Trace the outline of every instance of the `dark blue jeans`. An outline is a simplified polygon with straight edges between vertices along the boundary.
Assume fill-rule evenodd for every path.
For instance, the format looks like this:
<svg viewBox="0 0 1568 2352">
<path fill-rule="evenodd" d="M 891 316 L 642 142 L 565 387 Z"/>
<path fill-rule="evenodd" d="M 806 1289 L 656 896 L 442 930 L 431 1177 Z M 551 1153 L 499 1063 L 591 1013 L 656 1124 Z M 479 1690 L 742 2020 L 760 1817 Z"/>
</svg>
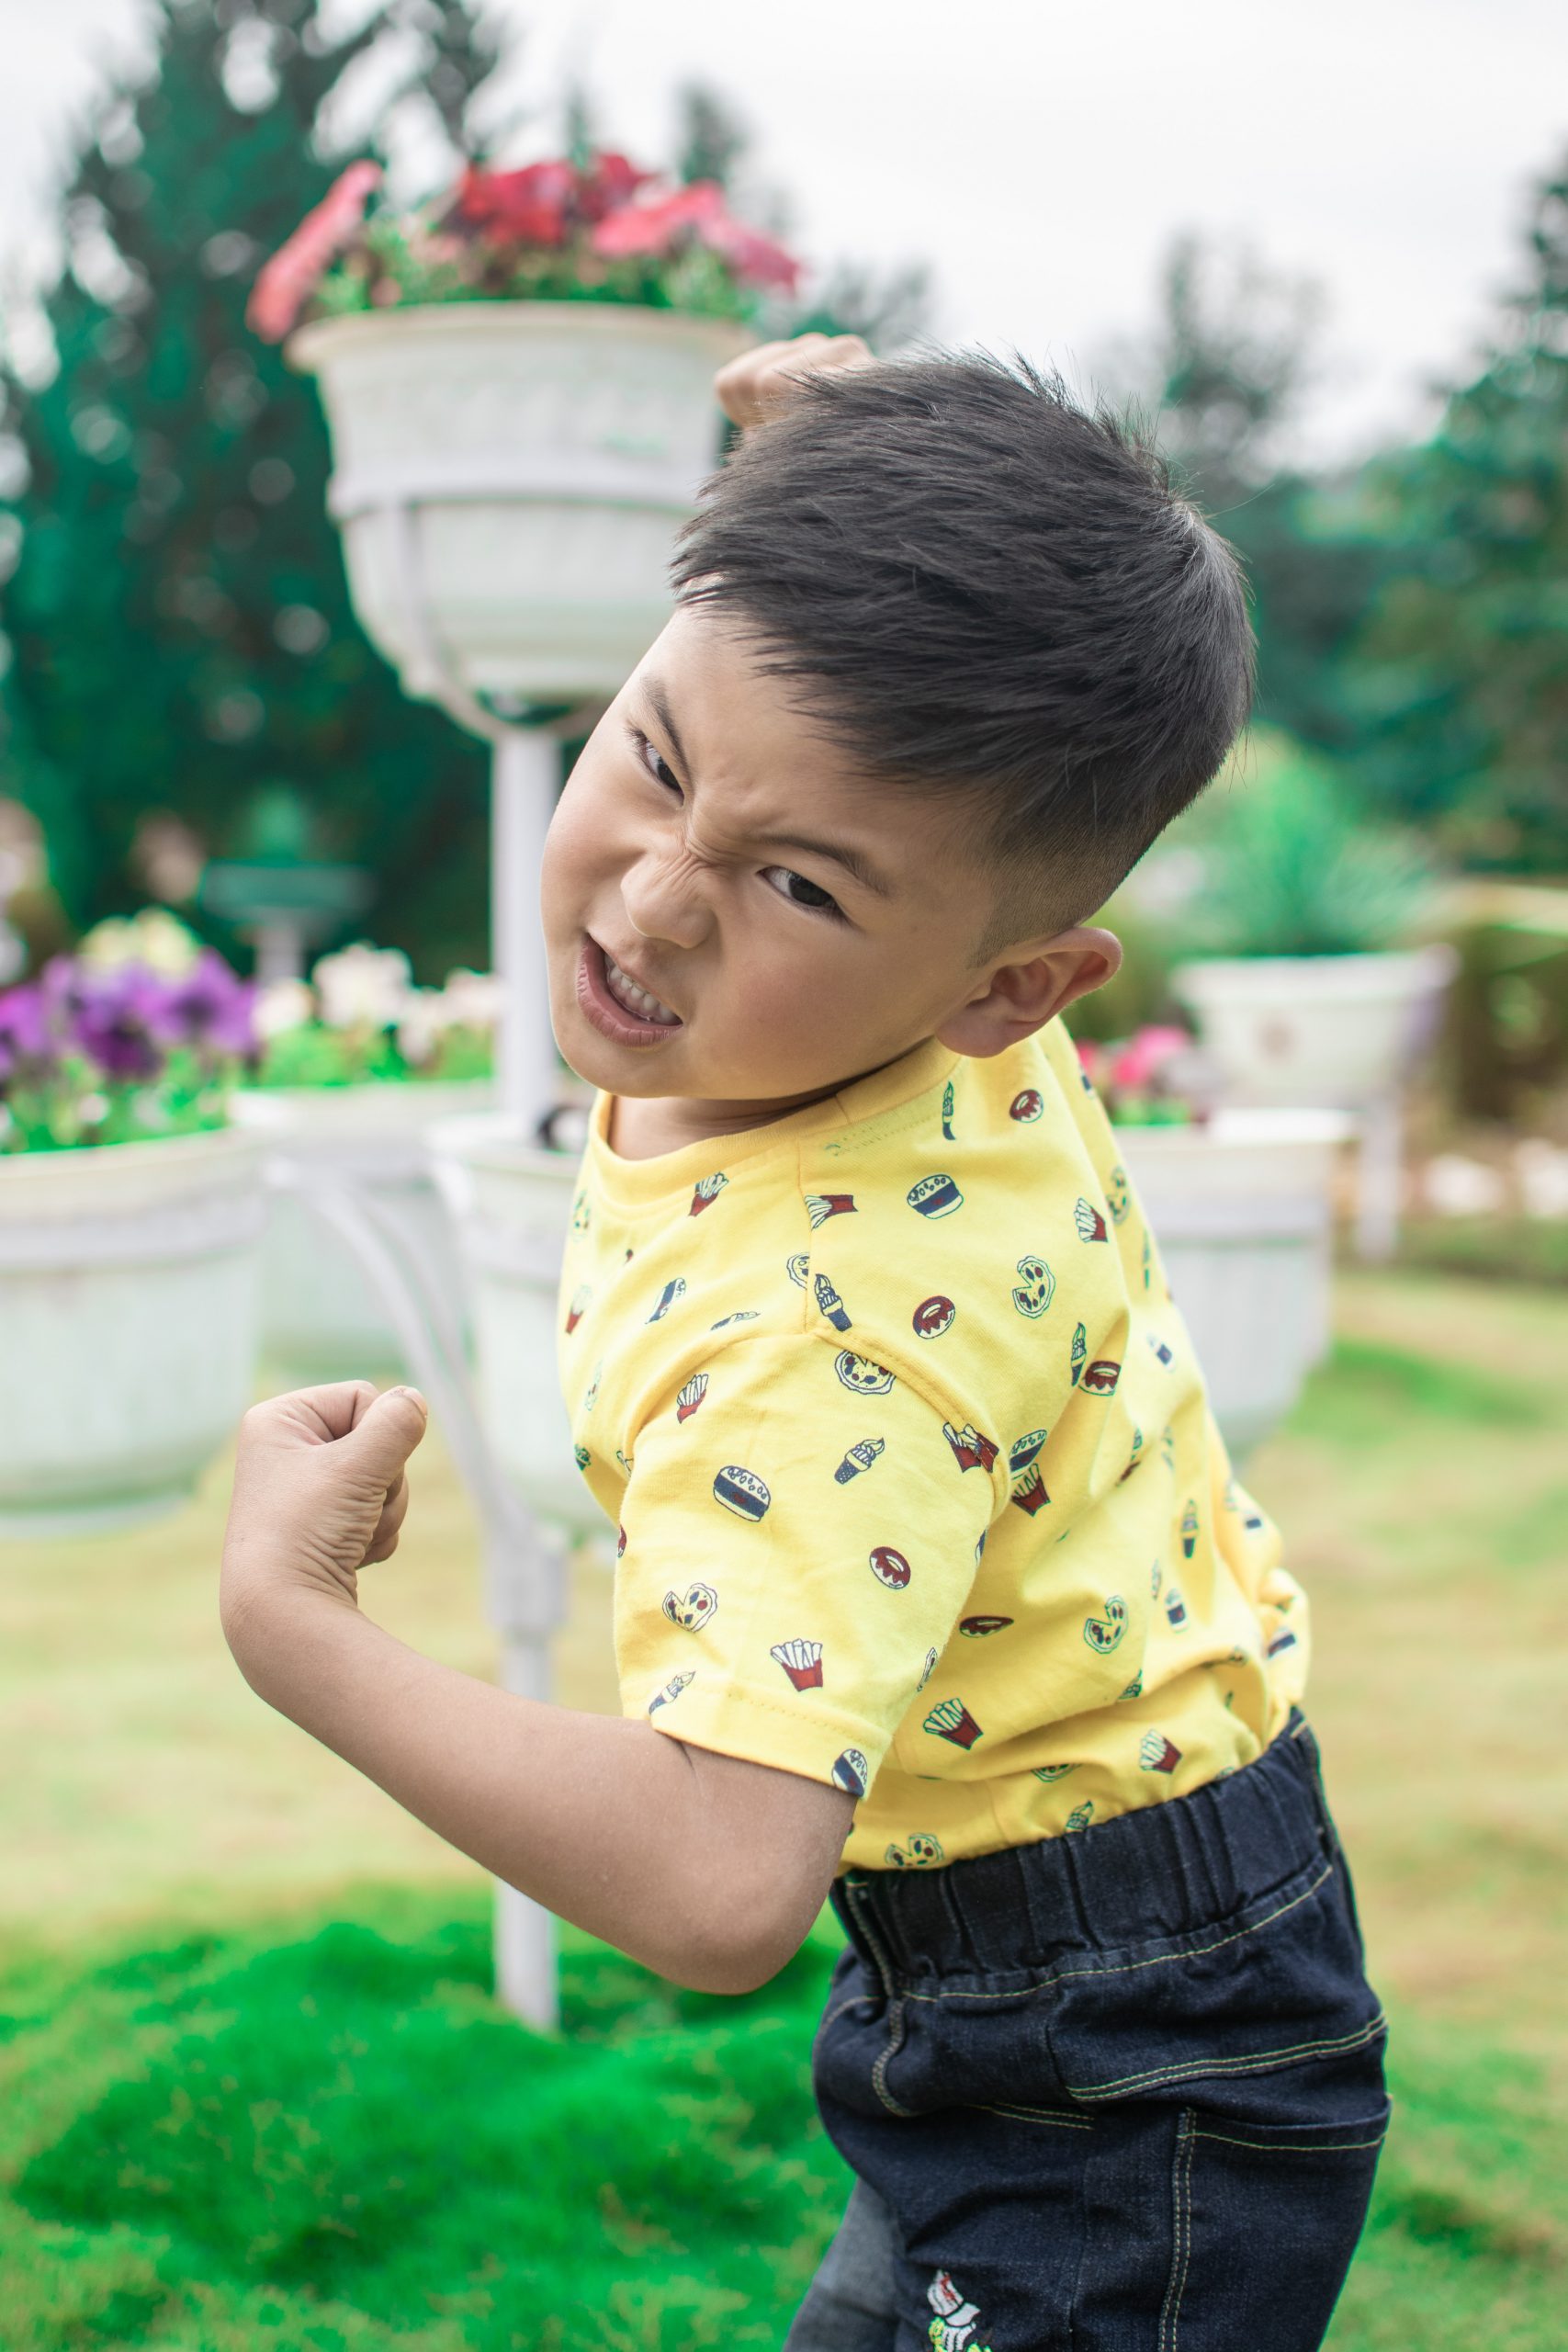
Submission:
<svg viewBox="0 0 1568 2352">
<path fill-rule="evenodd" d="M 832 1893 L 851 1943 L 836 1968 L 813 2052 L 816 2096 L 829 2136 L 858 2177 L 844 2221 L 786 2337 L 786 2352 L 1315 2352 L 1359 2237 L 1390 2111 L 1382 2071 L 1386 2023 L 1368 1981 L 1351 1883 L 1325 1792 L 1314 1736 L 1298 1710 L 1263 1755 L 1224 1781 L 1071 1834 L 927 1871 L 848 1873 Z"/>
</svg>

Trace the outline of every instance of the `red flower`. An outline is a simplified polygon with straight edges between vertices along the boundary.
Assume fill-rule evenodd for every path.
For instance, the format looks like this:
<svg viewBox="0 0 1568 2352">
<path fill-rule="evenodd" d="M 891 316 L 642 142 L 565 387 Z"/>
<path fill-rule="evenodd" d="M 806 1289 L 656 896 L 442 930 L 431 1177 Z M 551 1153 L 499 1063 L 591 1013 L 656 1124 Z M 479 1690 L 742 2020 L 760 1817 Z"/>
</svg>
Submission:
<svg viewBox="0 0 1568 2352">
<path fill-rule="evenodd" d="M 247 308 L 247 322 L 261 340 L 277 343 L 288 334 L 328 266 L 351 243 L 362 225 L 368 198 L 383 178 L 380 165 L 364 160 L 350 165 L 257 275 Z"/>
<path fill-rule="evenodd" d="M 460 220 L 502 242 L 558 247 L 566 242 L 577 176 L 569 162 L 545 161 L 508 173 L 492 173 L 470 166 L 466 170 L 458 191 L 457 210 Z"/>
<path fill-rule="evenodd" d="M 665 198 L 628 204 L 608 216 L 595 228 L 591 242 L 594 252 L 610 258 L 639 254 L 667 256 L 686 233 L 727 258 L 738 277 L 794 290 L 800 265 L 773 241 L 731 219 L 726 209 L 723 191 L 716 181 L 696 181 Z"/>
<path fill-rule="evenodd" d="M 637 188 L 656 177 L 655 174 L 637 169 L 619 153 L 601 153 L 595 156 L 592 173 L 581 178 L 577 194 L 577 208 L 580 218 L 589 223 L 597 223 L 610 212 L 628 203 Z"/>
</svg>

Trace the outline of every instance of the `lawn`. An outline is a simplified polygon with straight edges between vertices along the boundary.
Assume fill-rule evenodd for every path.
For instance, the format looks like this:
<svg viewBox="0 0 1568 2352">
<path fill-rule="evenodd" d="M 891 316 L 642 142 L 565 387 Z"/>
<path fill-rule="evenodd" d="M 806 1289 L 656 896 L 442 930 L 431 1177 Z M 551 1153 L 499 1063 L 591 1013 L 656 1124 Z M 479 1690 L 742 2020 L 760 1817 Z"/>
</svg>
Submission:
<svg viewBox="0 0 1568 2352">
<path fill-rule="evenodd" d="M 765 2352 L 775 2346 L 841 2206 L 846 2177 L 812 2117 L 807 2048 L 838 1933 L 829 1915 L 781 1979 L 739 2003 L 680 1993 L 571 1929 L 562 1931 L 565 2038 L 541 2042 L 491 1998 L 488 1882 L 252 1696 L 227 1657 L 212 1607 L 229 1466 L 219 1464 L 180 1520 L 117 1540 L 0 1552 L 0 2352 L 125 2346 L 139 2352 Z M 1568 1926 L 1568 1756 L 1550 1726 L 1562 1719 L 1568 1422 L 1562 1296 L 1433 1273 L 1343 1277 L 1336 1358 L 1247 1476 L 1280 1520 L 1314 1605 L 1318 1645 L 1311 1706 L 1356 1874 L 1373 1978 L 1391 2008 L 1396 2114 L 1371 2225 L 1333 2335 L 1334 2352 L 1560 2352 L 1568 2285 L 1568 2035 L 1561 1993 Z M 471 1519 L 435 1440 L 416 1457 L 415 1509 L 397 1559 L 365 1577 L 367 1605 L 399 1634 L 468 1671 L 492 1670 Z M 557 1664 L 562 1699 L 613 1710 L 608 1577 L 581 1567 Z"/>
</svg>

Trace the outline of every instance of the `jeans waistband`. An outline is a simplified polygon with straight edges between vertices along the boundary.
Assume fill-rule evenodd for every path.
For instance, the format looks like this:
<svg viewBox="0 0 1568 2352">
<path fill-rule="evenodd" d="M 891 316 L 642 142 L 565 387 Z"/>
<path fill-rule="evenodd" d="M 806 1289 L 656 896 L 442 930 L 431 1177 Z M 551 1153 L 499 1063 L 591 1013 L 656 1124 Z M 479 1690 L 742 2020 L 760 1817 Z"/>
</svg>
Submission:
<svg viewBox="0 0 1568 2352">
<path fill-rule="evenodd" d="M 847 1873 L 834 1883 L 830 1897 L 844 1929 L 870 1967 L 881 1969 L 881 1950 L 902 1975 L 1001 1973 L 1045 1965 L 1062 1951 L 1103 1950 L 1198 1930 L 1269 1894 L 1320 1855 L 1326 1868 L 1338 1854 L 1314 1736 L 1299 1708 L 1260 1756 L 1230 1775 L 1188 1792 L 1070 1833 L 933 1869 Z"/>
</svg>

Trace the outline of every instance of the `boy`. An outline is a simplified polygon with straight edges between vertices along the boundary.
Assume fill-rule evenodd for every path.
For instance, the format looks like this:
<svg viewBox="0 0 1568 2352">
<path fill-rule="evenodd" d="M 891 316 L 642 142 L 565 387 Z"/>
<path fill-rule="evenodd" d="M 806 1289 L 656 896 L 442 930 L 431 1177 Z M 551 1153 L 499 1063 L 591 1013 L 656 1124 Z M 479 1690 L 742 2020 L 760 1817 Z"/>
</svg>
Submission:
<svg viewBox="0 0 1568 2352">
<path fill-rule="evenodd" d="M 1219 766 L 1247 711 L 1253 650 L 1236 565 L 1132 434 L 1027 368 L 965 356 L 878 364 L 852 338 L 750 353 L 719 375 L 720 398 L 749 432 L 679 539 L 675 615 L 580 754 L 549 834 L 542 888 L 553 1019 L 563 1054 L 599 1090 L 563 1275 L 562 1374 L 583 1476 L 620 1532 L 615 1633 L 626 1716 L 612 1722 L 521 1699 L 421 1658 L 356 1613 L 355 1569 L 395 1547 L 423 1404 L 358 1384 L 278 1398 L 246 1416 L 222 1578 L 224 1630 L 251 1684 L 488 1869 L 682 1984 L 739 1993 L 771 1977 L 829 1897 L 848 1935 L 813 2052 L 825 2128 L 858 2177 L 844 2222 L 787 2336 L 787 2352 L 1305 2351 L 1320 2344 L 1360 2229 L 1386 2118 L 1381 2018 L 1301 1696 L 1308 1626 L 1274 1527 L 1234 1479 L 1152 1238 L 1059 1016 L 1118 967 L 1118 942 L 1085 919 Z"/>
</svg>

